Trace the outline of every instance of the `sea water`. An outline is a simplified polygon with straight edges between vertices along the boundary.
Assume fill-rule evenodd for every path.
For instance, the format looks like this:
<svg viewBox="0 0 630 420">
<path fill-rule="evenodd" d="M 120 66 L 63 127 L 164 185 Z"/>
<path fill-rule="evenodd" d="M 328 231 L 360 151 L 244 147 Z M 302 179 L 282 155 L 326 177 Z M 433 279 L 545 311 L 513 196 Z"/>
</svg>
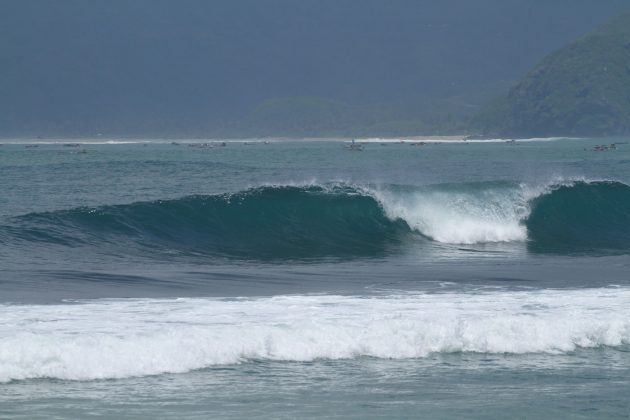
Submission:
<svg viewBox="0 0 630 420">
<path fill-rule="evenodd" d="M 0 418 L 122 418 L 380 417 L 397 418 L 577 418 L 630 417 L 630 148 L 625 139 L 539 139 L 513 142 L 369 142 L 362 151 L 346 149 L 341 141 L 214 142 L 166 141 L 3 141 L 0 155 Z M 618 144 L 602 152 L 592 148 L 602 142 Z"/>
</svg>

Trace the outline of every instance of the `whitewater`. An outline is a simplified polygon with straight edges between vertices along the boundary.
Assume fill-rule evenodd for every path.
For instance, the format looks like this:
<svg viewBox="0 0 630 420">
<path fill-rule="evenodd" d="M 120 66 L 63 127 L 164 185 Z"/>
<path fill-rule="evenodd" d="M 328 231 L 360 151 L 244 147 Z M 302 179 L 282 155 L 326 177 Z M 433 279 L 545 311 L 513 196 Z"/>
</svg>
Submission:
<svg viewBox="0 0 630 420">
<path fill-rule="evenodd" d="M 168 373 L 180 373 L 212 366 L 245 363 L 251 360 L 298 361 L 368 357 L 391 359 L 422 358 L 434 353 L 453 353 L 464 352 L 513 354 L 534 353 L 567 353 L 576 349 L 630 345 L 630 289 L 609 288 L 577 291 L 542 291 L 463 294 L 411 294 L 364 297 L 350 296 L 285 296 L 251 299 L 112 300 L 41 306 L 0 305 L 0 381 L 46 378 L 77 380 L 109 379 Z"/>
</svg>

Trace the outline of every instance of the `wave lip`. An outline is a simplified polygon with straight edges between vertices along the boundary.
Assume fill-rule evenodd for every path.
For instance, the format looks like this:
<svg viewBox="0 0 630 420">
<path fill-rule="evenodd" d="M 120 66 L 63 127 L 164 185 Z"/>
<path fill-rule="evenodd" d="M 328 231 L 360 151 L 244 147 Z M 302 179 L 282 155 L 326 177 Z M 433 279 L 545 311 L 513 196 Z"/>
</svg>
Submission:
<svg viewBox="0 0 630 420">
<path fill-rule="evenodd" d="M 218 365 L 245 363 L 252 360 L 289 361 L 293 362 L 364 357 L 395 359 L 423 358 L 438 353 L 461 353 L 517 354 L 534 353 L 561 354 L 581 348 L 630 345 L 630 289 L 587 289 L 581 290 L 482 293 L 478 294 L 414 294 L 364 297 L 342 296 L 282 296 L 270 298 L 248 299 L 102 300 L 63 305 L 23 306 L 0 305 L 0 382 L 47 377 L 68 380 L 91 380 L 186 372 Z"/>
</svg>

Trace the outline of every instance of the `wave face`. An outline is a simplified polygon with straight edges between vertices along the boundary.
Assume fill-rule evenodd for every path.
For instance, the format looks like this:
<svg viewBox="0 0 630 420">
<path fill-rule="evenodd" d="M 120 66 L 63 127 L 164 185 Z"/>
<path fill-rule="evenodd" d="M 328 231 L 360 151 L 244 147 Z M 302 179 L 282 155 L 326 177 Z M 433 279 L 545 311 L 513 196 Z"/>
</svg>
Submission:
<svg viewBox="0 0 630 420">
<path fill-rule="evenodd" d="M 413 294 L 365 297 L 339 296 L 287 296 L 253 299 L 98 300 L 61 305 L 0 305 L 0 382 L 33 378 L 55 378 L 71 380 L 90 380 L 185 372 L 215 366 L 258 360 L 285 361 L 304 361 L 366 357 L 397 359 L 423 358 L 435 353 L 564 353 L 583 348 L 627 346 L 630 342 L 630 289 L 583 289 L 579 290 L 443 294 Z"/>
<path fill-rule="evenodd" d="M 562 252 L 630 249 L 630 186 L 616 182 L 575 182 L 535 189 L 509 182 L 443 185 L 418 188 L 397 186 L 375 189 L 339 185 L 325 186 L 273 186 L 256 188 L 234 194 L 186 197 L 181 199 L 30 214 L 15 218 L 12 225 L 0 227 L 0 241 L 33 241 L 68 246 L 118 247 L 123 254 L 135 245 L 152 252 L 165 250 L 187 254 L 259 259 L 375 256 L 395 251 L 412 240 L 414 244 L 442 243 L 471 245 L 498 242 L 524 242 L 533 252 Z"/>
<path fill-rule="evenodd" d="M 630 249 L 630 186 L 616 182 L 597 182 L 593 183 L 580 182 L 570 185 L 565 185 L 554 188 L 550 193 L 535 198 L 531 204 L 532 210 L 526 222 L 532 246 L 543 249 L 568 249 L 587 250 L 610 249 Z"/>
<path fill-rule="evenodd" d="M 13 232 L 22 239 L 49 241 L 65 245 L 79 245 L 87 243 L 117 242 L 121 237 L 150 248 L 169 249 L 186 253 L 219 255 L 249 258 L 341 256 L 378 254 L 395 244 L 408 229 L 403 222 L 389 220 L 374 199 L 351 188 L 341 187 L 296 187 L 284 186 L 257 188 L 238 193 L 213 196 L 193 196 L 174 200 L 101 207 L 94 209 L 84 208 L 46 213 L 31 214 L 20 217 L 21 227 Z"/>
</svg>

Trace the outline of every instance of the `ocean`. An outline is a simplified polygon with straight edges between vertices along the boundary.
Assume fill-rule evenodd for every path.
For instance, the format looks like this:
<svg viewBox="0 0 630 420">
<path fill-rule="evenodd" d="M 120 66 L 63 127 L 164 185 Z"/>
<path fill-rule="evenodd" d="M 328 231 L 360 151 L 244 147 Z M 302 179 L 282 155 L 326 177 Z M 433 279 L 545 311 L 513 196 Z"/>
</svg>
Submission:
<svg viewBox="0 0 630 420">
<path fill-rule="evenodd" d="M 1 141 L 0 160 L 0 418 L 484 418 L 630 418 L 630 144 L 621 139 L 537 139 L 513 141 L 419 142 L 373 141 L 354 151 L 341 141 L 195 141 L 73 140 Z"/>
</svg>

